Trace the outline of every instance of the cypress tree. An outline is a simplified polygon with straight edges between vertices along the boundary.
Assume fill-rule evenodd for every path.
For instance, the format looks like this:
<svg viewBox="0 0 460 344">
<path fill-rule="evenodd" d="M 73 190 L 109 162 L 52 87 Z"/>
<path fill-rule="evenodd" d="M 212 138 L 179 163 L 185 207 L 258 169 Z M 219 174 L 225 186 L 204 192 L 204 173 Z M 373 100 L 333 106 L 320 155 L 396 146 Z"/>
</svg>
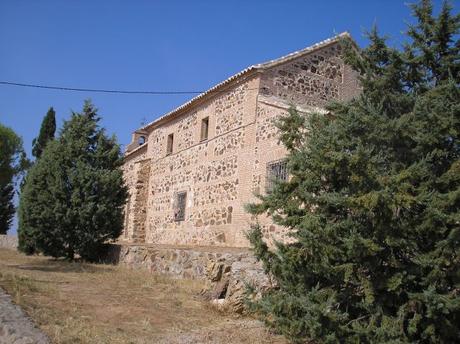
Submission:
<svg viewBox="0 0 460 344">
<path fill-rule="evenodd" d="M 20 229 L 27 233 L 23 249 L 27 251 L 27 247 L 34 247 L 37 251 L 50 256 L 72 259 L 77 255 L 88 260 L 97 259 L 103 244 L 118 237 L 122 229 L 123 217 L 123 207 L 127 194 L 123 181 L 121 168 L 122 160 L 120 149 L 114 137 L 108 137 L 104 129 L 99 127 L 100 118 L 95 107 L 87 100 L 81 113 L 73 113 L 71 119 L 65 122 L 58 139 L 49 142 L 38 160 L 28 173 L 27 180 L 21 194 L 19 213 Z"/>
<path fill-rule="evenodd" d="M 11 225 L 15 212 L 15 207 L 13 202 L 15 183 L 17 181 L 17 177 L 27 168 L 28 162 L 22 146 L 22 139 L 11 129 L 0 124 L 0 234 L 6 234 Z"/>
<path fill-rule="evenodd" d="M 261 202 L 247 206 L 252 214 L 270 214 L 275 222 L 290 229 L 293 243 L 279 243 L 271 250 L 263 240 L 260 228 L 256 224 L 248 235 L 256 255 L 264 264 L 266 271 L 277 280 L 277 288 L 267 293 L 252 306 L 269 324 L 294 342 L 348 343 L 454 343 L 460 339 L 460 76 L 459 41 L 460 15 L 452 15 L 449 3 L 444 3 L 440 16 L 434 17 L 430 1 L 423 1 L 411 7 L 417 22 L 407 32 L 409 40 L 402 51 L 389 47 L 375 28 L 369 33 L 370 45 L 358 53 L 345 41 L 346 60 L 361 74 L 362 94 L 348 103 L 336 103 L 329 106 L 331 116 L 299 114 L 294 108 L 279 122 L 280 138 L 288 150 L 289 181 L 278 183 L 272 193 L 261 197 Z"/>
<path fill-rule="evenodd" d="M 33 145 L 32 150 L 32 155 L 37 159 L 40 157 L 46 145 L 49 141 L 54 139 L 56 127 L 55 112 L 53 108 L 54 107 L 50 107 L 42 122 L 39 134 L 39 136 L 33 140 L 32 145 Z"/>
<path fill-rule="evenodd" d="M 42 121 L 39 133 L 39 136 L 32 141 L 32 155 L 37 159 L 39 159 L 42 153 L 48 142 L 54 139 L 55 135 L 56 127 L 55 112 L 53 108 L 54 107 L 50 107 Z M 21 224 L 20 222 L 18 233 L 18 244 L 19 250 L 27 254 L 31 254 L 35 253 L 35 249 L 33 245 L 33 239 L 28 237 L 28 232 L 26 228 L 21 228 Z M 27 177 L 25 177 L 20 187 L 22 190 L 27 180 Z"/>
</svg>

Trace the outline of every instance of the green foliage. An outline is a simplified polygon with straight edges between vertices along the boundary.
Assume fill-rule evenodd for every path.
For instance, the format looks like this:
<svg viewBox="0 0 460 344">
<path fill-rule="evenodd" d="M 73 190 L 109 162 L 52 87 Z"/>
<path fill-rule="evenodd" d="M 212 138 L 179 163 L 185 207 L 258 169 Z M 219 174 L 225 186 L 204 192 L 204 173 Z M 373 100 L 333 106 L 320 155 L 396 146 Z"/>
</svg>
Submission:
<svg viewBox="0 0 460 344">
<path fill-rule="evenodd" d="M 123 182 L 121 169 L 122 159 L 120 149 L 114 137 L 108 138 L 104 130 L 98 126 L 99 118 L 93 105 L 86 101 L 82 113 L 73 113 L 71 119 L 65 123 L 58 139 L 49 142 L 38 160 L 29 171 L 26 182 L 21 194 L 19 210 L 19 227 L 20 249 L 27 253 L 36 250 L 50 256 L 73 259 L 77 254 L 87 260 L 97 259 L 104 243 L 119 236 L 123 221 L 123 207 L 128 193 Z"/>
<path fill-rule="evenodd" d="M 53 108 L 54 107 L 50 107 L 41 124 L 39 136 L 32 141 L 32 155 L 38 160 L 42 154 L 42 153 L 48 142 L 54 140 L 56 128 L 55 112 Z M 27 254 L 32 254 L 36 252 L 33 243 L 33 238 L 29 238 L 26 230 L 23 229 L 18 231 L 19 246 L 20 250 Z M 27 179 L 28 178 L 24 178 L 21 186 L 21 190 L 22 190 Z"/>
<path fill-rule="evenodd" d="M 292 109 L 279 123 L 282 141 L 289 150 L 288 161 L 290 180 L 278 184 L 272 193 L 261 197 L 261 202 L 247 207 L 252 214 L 271 214 L 275 222 L 290 229 L 294 242 L 277 244 L 271 251 L 263 241 L 260 229 L 256 226 L 248 235 L 257 257 L 263 262 L 266 269 L 278 282 L 278 287 L 252 306 L 265 317 L 266 322 L 294 342 L 304 342 L 308 339 L 323 343 L 458 343 L 460 332 L 460 67 L 458 34 L 460 25 L 460 16 L 451 14 L 447 3 L 438 17 L 433 17 L 430 1 L 423 1 L 412 8 L 418 23 L 408 29 L 409 40 L 403 51 L 390 48 L 374 28 L 369 34 L 370 46 L 358 53 L 346 42 L 346 60 L 360 73 L 363 90 L 360 96 L 350 102 L 330 104 L 331 117 L 317 114 L 305 116 Z"/>
<path fill-rule="evenodd" d="M 15 213 L 15 209 L 13 201 L 14 195 L 14 188 L 13 183 L 8 183 L 10 184 L 5 185 L 0 188 L 0 234 L 6 234 L 12 223 L 13 218 Z"/>
<path fill-rule="evenodd" d="M 56 128 L 55 112 L 53 108 L 54 107 L 50 107 L 47 113 L 42 122 L 39 134 L 39 136 L 33 140 L 32 144 L 33 146 L 32 151 L 32 155 L 38 159 L 41 155 L 45 147 L 48 142 L 54 139 Z"/>
<path fill-rule="evenodd" d="M 18 176 L 27 168 L 28 164 L 22 144 L 22 139 L 11 129 L 0 124 L 0 234 L 6 234 L 11 224 L 15 211 L 13 200 L 14 195 L 15 179 Z"/>
</svg>

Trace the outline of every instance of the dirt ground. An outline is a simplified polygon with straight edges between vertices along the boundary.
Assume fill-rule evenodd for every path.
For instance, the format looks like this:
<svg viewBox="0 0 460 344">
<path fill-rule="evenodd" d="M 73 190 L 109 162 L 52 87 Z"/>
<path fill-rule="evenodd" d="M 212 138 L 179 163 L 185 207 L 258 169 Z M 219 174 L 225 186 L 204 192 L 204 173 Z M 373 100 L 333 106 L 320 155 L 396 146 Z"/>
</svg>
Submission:
<svg viewBox="0 0 460 344">
<path fill-rule="evenodd" d="M 42 330 L 56 343 L 196 343 L 286 343 L 283 339 L 268 332 L 259 321 L 246 317 L 237 317 L 217 312 L 206 302 L 199 297 L 199 292 L 203 286 L 200 281 L 188 280 L 176 280 L 160 275 L 156 275 L 143 271 L 135 271 L 119 266 L 91 264 L 58 260 L 35 256 L 28 257 L 11 250 L 0 249 L 0 286 L 12 296 L 14 302 L 22 307 Z"/>
</svg>

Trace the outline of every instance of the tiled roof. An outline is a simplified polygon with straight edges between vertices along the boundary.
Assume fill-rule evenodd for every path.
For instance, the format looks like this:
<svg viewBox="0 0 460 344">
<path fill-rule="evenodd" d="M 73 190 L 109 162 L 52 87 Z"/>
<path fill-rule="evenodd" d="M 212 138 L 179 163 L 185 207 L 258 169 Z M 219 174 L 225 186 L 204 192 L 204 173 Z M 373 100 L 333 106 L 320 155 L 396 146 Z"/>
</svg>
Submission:
<svg viewBox="0 0 460 344">
<path fill-rule="evenodd" d="M 302 55 L 324 47 L 330 44 L 335 43 L 341 39 L 346 38 L 351 38 L 351 35 L 346 31 L 335 36 L 322 41 L 303 49 L 270 61 L 250 66 L 243 70 L 231 76 L 225 80 L 217 84 L 206 91 L 200 94 L 178 107 L 140 128 L 139 130 L 147 130 L 152 126 L 170 117 L 184 109 L 196 104 L 201 99 L 220 90 L 224 86 L 239 78 L 247 75 L 252 72 L 272 67 L 296 58 Z"/>
</svg>

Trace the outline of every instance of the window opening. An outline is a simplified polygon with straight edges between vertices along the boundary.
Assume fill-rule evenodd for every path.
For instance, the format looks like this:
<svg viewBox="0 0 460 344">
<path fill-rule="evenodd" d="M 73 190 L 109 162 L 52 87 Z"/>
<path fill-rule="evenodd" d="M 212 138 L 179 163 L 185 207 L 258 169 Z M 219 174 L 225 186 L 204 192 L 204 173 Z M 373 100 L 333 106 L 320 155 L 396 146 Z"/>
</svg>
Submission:
<svg viewBox="0 0 460 344">
<path fill-rule="evenodd" d="M 267 194 L 274 190 L 273 189 L 277 181 L 287 181 L 288 179 L 287 160 L 279 160 L 277 161 L 271 162 L 267 164 L 266 188 Z"/>
<path fill-rule="evenodd" d="M 169 134 L 167 140 L 167 155 L 169 155 L 173 153 L 174 134 Z"/>
<path fill-rule="evenodd" d="M 200 141 L 204 141 L 208 139 L 209 123 L 209 117 L 205 117 L 207 118 L 203 118 L 201 124 L 201 130 Z"/>
<path fill-rule="evenodd" d="M 174 210 L 174 220 L 177 221 L 184 221 L 185 219 L 185 215 L 186 201 L 187 193 L 185 192 L 178 192 L 176 195 L 176 200 Z"/>
</svg>

